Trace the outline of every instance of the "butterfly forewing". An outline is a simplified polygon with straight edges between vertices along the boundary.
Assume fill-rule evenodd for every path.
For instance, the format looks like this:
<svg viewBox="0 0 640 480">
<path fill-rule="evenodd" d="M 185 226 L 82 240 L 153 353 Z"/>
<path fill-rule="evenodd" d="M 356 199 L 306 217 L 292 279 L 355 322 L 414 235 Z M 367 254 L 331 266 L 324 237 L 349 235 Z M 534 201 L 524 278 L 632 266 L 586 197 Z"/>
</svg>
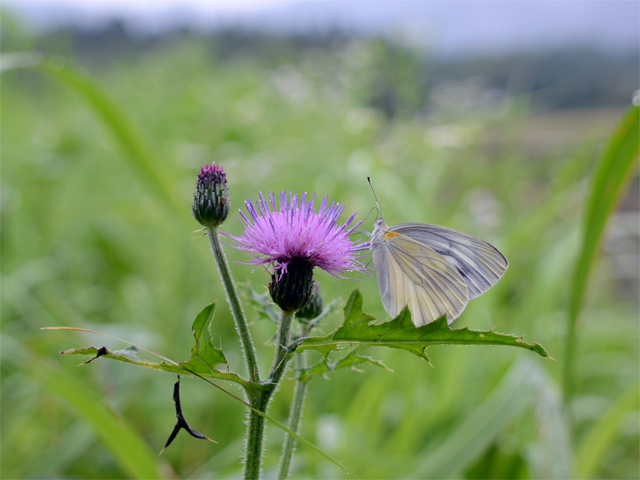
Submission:
<svg viewBox="0 0 640 480">
<path fill-rule="evenodd" d="M 413 323 L 417 326 L 425 325 L 446 314 L 449 322 L 458 317 L 468 302 L 468 289 L 465 281 L 456 268 L 441 255 L 429 246 L 403 235 L 392 235 L 385 238 L 373 252 L 373 258 L 377 273 L 379 287 L 385 309 L 390 315 L 396 316 L 407 304 L 412 314 Z"/>
<path fill-rule="evenodd" d="M 508 266 L 508 261 L 497 249 L 487 242 L 476 237 L 441 226 L 416 223 L 406 223 L 391 227 L 388 232 L 395 232 L 414 240 L 429 247 L 442 256 L 457 270 L 466 283 L 468 290 L 468 299 L 474 299 L 489 289 L 502 277 Z"/>
</svg>

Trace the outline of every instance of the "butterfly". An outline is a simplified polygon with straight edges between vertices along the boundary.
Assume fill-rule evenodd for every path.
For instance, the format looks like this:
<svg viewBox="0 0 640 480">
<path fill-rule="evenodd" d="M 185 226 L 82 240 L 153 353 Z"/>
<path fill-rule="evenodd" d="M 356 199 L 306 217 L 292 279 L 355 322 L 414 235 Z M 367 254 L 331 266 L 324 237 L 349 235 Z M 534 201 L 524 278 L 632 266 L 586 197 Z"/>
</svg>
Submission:
<svg viewBox="0 0 640 480">
<path fill-rule="evenodd" d="M 405 306 L 409 307 L 414 325 L 418 327 L 428 324 L 446 314 L 449 324 L 460 315 L 470 300 L 483 294 L 501 278 L 508 266 L 508 261 L 500 251 L 489 243 L 471 235 L 441 226 L 418 223 L 404 223 L 389 227 L 382 218 L 375 221 L 370 246 L 384 308 L 389 315 L 396 317 Z"/>
</svg>

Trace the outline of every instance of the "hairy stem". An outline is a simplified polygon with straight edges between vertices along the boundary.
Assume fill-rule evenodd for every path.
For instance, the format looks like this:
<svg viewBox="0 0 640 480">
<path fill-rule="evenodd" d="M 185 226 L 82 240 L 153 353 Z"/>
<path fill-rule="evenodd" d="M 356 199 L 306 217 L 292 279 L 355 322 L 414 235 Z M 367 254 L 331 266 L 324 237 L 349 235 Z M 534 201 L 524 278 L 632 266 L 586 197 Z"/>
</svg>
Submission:
<svg viewBox="0 0 640 480">
<path fill-rule="evenodd" d="M 252 382 L 256 383 L 260 382 L 256 352 L 247 321 L 242 308 L 235 284 L 233 281 L 230 270 L 223 251 L 218 228 L 207 228 L 207 235 L 209 239 L 210 246 L 216 262 L 235 323 L 240 338 L 249 377 Z"/>
<path fill-rule="evenodd" d="M 265 383 L 270 385 L 270 390 L 275 390 L 286 368 L 287 358 L 288 353 L 286 348 L 290 342 L 291 331 L 291 327 L 294 316 L 294 312 L 286 311 L 281 311 L 280 321 L 279 322 L 274 355 L 269 376 Z"/>
<path fill-rule="evenodd" d="M 265 389 L 251 398 L 251 404 L 262 412 L 266 412 L 270 400 L 284 374 L 288 361 L 287 352 L 284 347 L 289 345 L 292 321 L 294 317 L 294 312 L 282 311 L 278 327 L 274 356 L 269 377 L 261 384 Z M 252 412 L 249 418 L 249 424 L 245 460 L 244 476 L 245 480 L 256 480 L 260 478 L 261 471 L 265 425 L 264 418 Z"/>
<path fill-rule="evenodd" d="M 252 411 L 249 417 L 249 424 L 247 432 L 247 440 L 244 461 L 244 480 L 256 480 L 260 479 L 265 428 L 265 418 Z M 252 406 L 265 413 L 271 396 L 263 392 L 259 395 L 250 399 Z"/>
<path fill-rule="evenodd" d="M 308 385 L 307 381 L 296 380 L 294 392 L 294 396 L 290 413 L 288 426 L 293 432 L 298 433 L 301 418 Z M 278 475 L 278 480 L 285 480 L 290 476 L 291 463 L 297 442 L 295 438 L 288 434 L 285 434 L 285 439 L 283 447 L 283 451 L 280 463 Z M 296 369 L 301 370 L 307 367 L 306 356 L 306 351 L 296 355 Z"/>
</svg>

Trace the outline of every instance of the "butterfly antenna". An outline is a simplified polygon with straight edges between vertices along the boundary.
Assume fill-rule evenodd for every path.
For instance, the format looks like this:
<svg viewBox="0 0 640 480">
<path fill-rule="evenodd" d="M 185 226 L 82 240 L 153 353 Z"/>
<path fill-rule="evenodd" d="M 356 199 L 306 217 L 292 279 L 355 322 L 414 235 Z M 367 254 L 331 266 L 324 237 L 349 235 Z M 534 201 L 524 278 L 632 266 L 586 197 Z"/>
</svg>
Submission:
<svg viewBox="0 0 640 480">
<path fill-rule="evenodd" d="M 367 177 L 367 179 L 369 183 L 374 196 L 375 201 L 378 208 L 380 212 L 381 216 L 381 217 L 384 221 L 384 217 L 383 213 L 382 208 L 381 208 L 371 182 L 370 177 Z"/>
<path fill-rule="evenodd" d="M 372 212 L 374 210 L 378 211 L 378 208 L 376 207 L 372 207 L 367 214 L 363 219 L 362 222 L 366 221 L 369 216 Z"/>
</svg>

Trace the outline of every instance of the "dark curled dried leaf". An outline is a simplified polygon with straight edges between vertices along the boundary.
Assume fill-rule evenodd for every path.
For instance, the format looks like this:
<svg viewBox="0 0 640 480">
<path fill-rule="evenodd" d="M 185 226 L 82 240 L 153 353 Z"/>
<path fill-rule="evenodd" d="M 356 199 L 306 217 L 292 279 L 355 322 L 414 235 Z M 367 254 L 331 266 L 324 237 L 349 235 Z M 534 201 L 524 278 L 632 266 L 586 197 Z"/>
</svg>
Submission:
<svg viewBox="0 0 640 480">
<path fill-rule="evenodd" d="M 219 443 L 192 429 L 185 419 L 182 410 L 180 398 L 180 376 L 178 376 L 178 380 L 174 385 L 173 399 L 175 404 L 177 422 L 176 423 L 160 454 L 161 455 L 164 451 L 174 440 L 181 429 L 185 430 L 193 437 L 210 441 L 214 443 Z"/>
</svg>

